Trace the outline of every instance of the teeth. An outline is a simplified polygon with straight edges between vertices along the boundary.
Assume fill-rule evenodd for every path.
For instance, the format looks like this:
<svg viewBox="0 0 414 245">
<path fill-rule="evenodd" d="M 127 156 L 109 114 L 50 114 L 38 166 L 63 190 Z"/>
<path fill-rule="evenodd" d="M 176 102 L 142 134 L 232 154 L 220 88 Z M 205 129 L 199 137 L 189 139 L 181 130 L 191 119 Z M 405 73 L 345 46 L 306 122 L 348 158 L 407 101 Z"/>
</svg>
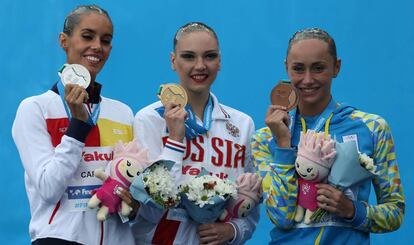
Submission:
<svg viewBox="0 0 414 245">
<path fill-rule="evenodd" d="M 101 60 L 99 58 L 92 56 L 87 56 L 86 58 L 91 61 L 95 62 L 99 62 Z"/>
<path fill-rule="evenodd" d="M 301 89 L 305 92 L 312 92 L 316 90 L 316 88 L 303 88 Z"/>
<path fill-rule="evenodd" d="M 207 76 L 204 75 L 196 75 L 192 76 L 194 78 L 192 79 L 199 80 L 203 79 Z"/>
</svg>

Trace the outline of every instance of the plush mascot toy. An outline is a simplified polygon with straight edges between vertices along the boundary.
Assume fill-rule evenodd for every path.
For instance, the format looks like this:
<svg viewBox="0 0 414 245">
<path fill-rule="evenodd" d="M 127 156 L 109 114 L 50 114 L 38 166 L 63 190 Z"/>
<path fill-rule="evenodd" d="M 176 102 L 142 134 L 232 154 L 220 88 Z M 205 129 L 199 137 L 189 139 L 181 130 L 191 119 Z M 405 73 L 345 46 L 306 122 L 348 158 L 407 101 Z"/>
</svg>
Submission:
<svg viewBox="0 0 414 245">
<path fill-rule="evenodd" d="M 261 179 L 257 174 L 249 173 L 244 173 L 237 178 L 236 183 L 238 187 L 237 199 L 231 198 L 226 208 L 223 212 L 219 218 L 220 221 L 226 222 L 233 218 L 239 218 L 246 217 L 255 206 L 259 204 L 262 196 Z"/>
<path fill-rule="evenodd" d="M 309 129 L 306 133 L 301 133 L 297 156 L 295 164 L 296 171 L 299 176 L 298 181 L 299 185 L 298 194 L 298 204 L 295 216 L 295 221 L 300 223 L 303 219 L 303 216 L 305 216 L 304 224 L 310 224 L 310 217 L 317 208 L 317 199 L 316 201 L 317 191 L 316 184 L 320 183 L 326 179 L 329 173 L 331 167 L 335 159 L 336 154 L 335 147 L 335 140 L 331 139 L 330 135 L 327 136 L 323 133 L 317 133 Z"/>
<path fill-rule="evenodd" d="M 125 144 L 118 142 L 114 147 L 114 158 L 109 164 L 109 168 L 110 176 L 106 175 L 103 169 L 96 169 L 93 175 L 105 182 L 103 184 L 100 188 L 94 190 L 91 198 L 88 203 L 88 208 L 95 208 L 100 205 L 97 215 L 98 220 L 103 221 L 108 218 L 108 214 L 112 214 L 120 210 L 123 216 L 128 216 L 132 208 L 118 197 L 116 194 L 118 187 L 128 190 L 133 180 L 151 164 L 148 158 L 148 152 L 145 150 L 141 150 L 136 142 L 134 141 Z"/>
</svg>

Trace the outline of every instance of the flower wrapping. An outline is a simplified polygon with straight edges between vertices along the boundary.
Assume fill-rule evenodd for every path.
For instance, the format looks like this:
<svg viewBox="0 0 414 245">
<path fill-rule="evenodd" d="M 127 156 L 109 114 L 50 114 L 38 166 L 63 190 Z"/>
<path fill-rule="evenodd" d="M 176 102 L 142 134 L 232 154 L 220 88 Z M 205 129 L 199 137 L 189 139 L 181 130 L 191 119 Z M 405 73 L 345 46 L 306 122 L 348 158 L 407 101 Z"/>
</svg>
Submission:
<svg viewBox="0 0 414 245">
<path fill-rule="evenodd" d="M 337 155 L 328 177 L 328 183 L 342 191 L 352 186 L 356 185 L 369 178 L 376 174 L 376 167 L 374 164 L 373 159 L 368 156 L 364 154 L 359 153 L 357 147 L 356 142 L 352 141 L 348 141 L 350 142 L 337 143 L 336 146 Z M 318 222 L 323 219 L 327 211 L 323 209 L 318 208 L 311 217 L 310 219 L 315 222 Z"/>
<path fill-rule="evenodd" d="M 135 179 L 130 188 L 130 190 L 132 197 L 140 202 L 140 203 L 158 208 L 159 209 L 166 209 L 177 206 L 180 200 L 177 186 L 176 186 L 173 178 L 170 174 L 169 171 L 175 163 L 173 161 L 159 160 L 149 167 L 140 175 Z"/>
<path fill-rule="evenodd" d="M 358 151 L 355 141 L 348 141 L 350 142 L 337 143 L 336 149 L 337 153 L 337 157 L 331 169 L 330 173 L 328 177 L 328 183 L 329 183 L 342 189 L 348 188 L 361 182 L 373 176 L 374 167 L 372 159 L 364 154 L 360 157 L 361 155 Z M 368 160 L 372 163 L 367 164 Z M 371 170 L 367 169 L 368 165 Z"/>
<path fill-rule="evenodd" d="M 237 196 L 237 188 L 234 182 L 230 180 L 223 180 L 215 176 L 206 175 L 202 176 L 197 176 L 186 181 L 180 186 L 181 200 L 181 205 L 186 209 L 188 214 L 195 222 L 204 224 L 215 222 L 219 217 L 227 205 L 228 202 L 231 197 L 236 198 Z"/>
</svg>

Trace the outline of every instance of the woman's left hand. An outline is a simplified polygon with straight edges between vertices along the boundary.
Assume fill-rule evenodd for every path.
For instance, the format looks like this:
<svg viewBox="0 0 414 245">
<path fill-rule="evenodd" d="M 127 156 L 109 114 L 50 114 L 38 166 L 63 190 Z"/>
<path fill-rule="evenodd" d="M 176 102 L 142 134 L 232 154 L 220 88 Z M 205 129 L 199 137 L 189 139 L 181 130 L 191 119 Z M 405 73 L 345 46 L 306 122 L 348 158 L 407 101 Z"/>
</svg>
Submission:
<svg viewBox="0 0 414 245">
<path fill-rule="evenodd" d="M 129 191 L 121 187 L 118 187 L 116 191 L 116 194 L 127 204 L 132 208 L 132 210 L 129 216 L 130 219 L 134 219 L 139 209 L 140 205 L 140 203 L 133 198 Z"/>
<path fill-rule="evenodd" d="M 318 207 L 319 207 L 342 218 L 350 219 L 354 217 L 355 208 L 351 200 L 341 191 L 328 184 L 319 184 L 315 186 L 318 188 L 317 193 L 317 197 Z"/>
<path fill-rule="evenodd" d="M 235 235 L 234 229 L 232 225 L 228 223 L 215 223 L 211 224 L 203 224 L 198 227 L 198 234 L 200 238 L 200 244 L 205 244 L 214 245 L 223 244 L 233 239 Z"/>
</svg>

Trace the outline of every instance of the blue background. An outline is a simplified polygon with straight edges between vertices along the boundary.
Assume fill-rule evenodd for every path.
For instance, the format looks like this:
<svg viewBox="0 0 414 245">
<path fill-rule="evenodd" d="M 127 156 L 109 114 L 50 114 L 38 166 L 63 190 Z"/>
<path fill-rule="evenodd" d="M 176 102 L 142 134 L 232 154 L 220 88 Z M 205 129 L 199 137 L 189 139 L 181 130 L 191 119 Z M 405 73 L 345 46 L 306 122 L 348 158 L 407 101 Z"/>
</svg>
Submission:
<svg viewBox="0 0 414 245">
<path fill-rule="evenodd" d="M 190 21 L 203 21 L 213 27 L 219 36 L 222 55 L 222 69 L 213 87 L 214 93 L 219 97 L 221 102 L 244 111 L 252 116 L 258 128 L 264 126 L 264 117 L 269 101 L 269 92 L 278 80 L 287 77 L 283 65 L 288 39 L 298 29 L 317 26 L 325 29 L 336 39 L 339 55 L 342 59 L 342 71 L 333 83 L 333 95 L 338 102 L 346 102 L 366 111 L 382 115 L 389 123 L 393 131 L 407 205 L 404 223 L 397 232 L 372 236 L 373 244 L 407 244 L 414 239 L 412 229 L 414 222 L 412 205 L 414 182 L 409 158 L 410 140 L 414 137 L 411 125 L 414 112 L 413 94 L 414 20 L 412 13 L 413 1 L 365 1 L 351 0 L 343 1 L 321 0 L 308 1 L 290 0 L 285 1 L 269 0 L 217 0 L 85 1 L 54 1 L 2 0 L 0 7 L 0 97 L 4 103 L 0 115 L 0 151 L 2 166 L 0 174 L 3 185 L 1 189 L 0 244 L 29 244 L 28 226 L 30 215 L 28 203 L 24 187 L 24 173 L 18 154 L 11 137 L 11 127 L 18 105 L 23 98 L 42 93 L 51 87 L 52 83 L 57 80 L 57 70 L 65 61 L 64 53 L 58 45 L 58 34 L 62 29 L 63 21 L 67 13 L 79 4 L 96 3 L 109 11 L 115 26 L 112 55 L 97 80 L 104 84 L 103 93 L 108 97 L 120 100 L 130 105 L 135 112 L 156 99 L 155 94 L 160 83 L 177 81 L 177 77 L 170 67 L 169 54 L 172 48 L 172 38 L 177 28 Z M 273 227 L 263 211 L 262 218 L 253 239 L 247 244 L 265 244 L 269 239 L 269 230 Z"/>
</svg>

